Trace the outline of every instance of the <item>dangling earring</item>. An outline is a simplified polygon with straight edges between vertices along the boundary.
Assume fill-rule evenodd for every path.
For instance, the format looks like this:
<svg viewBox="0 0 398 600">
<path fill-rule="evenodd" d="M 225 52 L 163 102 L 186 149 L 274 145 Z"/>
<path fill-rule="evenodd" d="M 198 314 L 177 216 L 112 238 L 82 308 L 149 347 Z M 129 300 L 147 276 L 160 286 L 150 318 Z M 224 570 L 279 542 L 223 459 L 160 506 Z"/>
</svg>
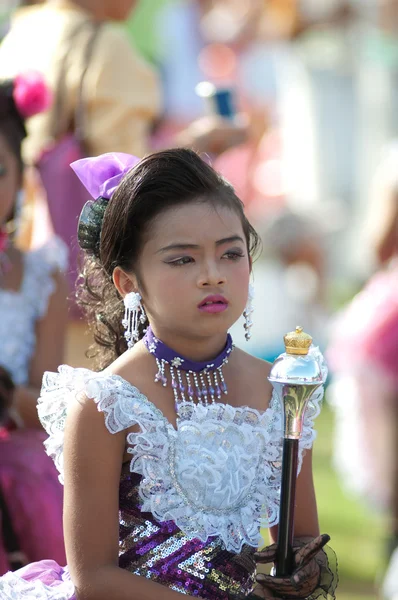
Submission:
<svg viewBox="0 0 398 600">
<path fill-rule="evenodd" d="M 251 337 L 251 333 L 250 331 L 253 324 L 251 319 L 251 315 L 254 309 L 252 302 L 254 298 L 254 286 L 251 284 L 249 284 L 248 297 L 247 303 L 245 309 L 243 313 L 245 320 L 244 326 L 245 332 L 245 338 L 248 342 Z"/>
<path fill-rule="evenodd" d="M 125 312 L 122 324 L 126 331 L 124 335 L 129 349 L 133 347 L 139 338 L 139 323 L 144 324 L 147 317 L 141 302 L 141 295 L 137 292 L 131 292 L 126 295 L 124 299 Z"/>
</svg>

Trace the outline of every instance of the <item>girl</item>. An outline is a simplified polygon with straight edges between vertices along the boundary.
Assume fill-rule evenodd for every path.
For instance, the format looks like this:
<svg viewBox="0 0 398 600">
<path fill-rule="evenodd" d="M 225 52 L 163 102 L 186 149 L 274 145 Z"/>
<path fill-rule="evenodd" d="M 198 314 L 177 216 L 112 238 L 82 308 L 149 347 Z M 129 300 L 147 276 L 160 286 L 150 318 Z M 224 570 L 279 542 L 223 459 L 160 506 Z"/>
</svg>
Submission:
<svg viewBox="0 0 398 600">
<path fill-rule="evenodd" d="M 60 269 L 65 262 L 65 248 L 54 242 L 34 251 L 23 253 L 14 244 L 20 206 L 23 169 L 21 154 L 21 144 L 25 136 L 25 118 L 45 109 L 48 103 L 48 92 L 41 77 L 35 74 L 28 74 L 0 84 L 0 405 L 0 451 L 0 574 L 31 560 L 38 560 L 47 556 L 60 560 L 64 557 L 62 526 L 62 491 L 53 465 L 43 450 L 44 433 L 37 417 L 36 401 L 44 371 L 55 367 L 63 357 L 63 343 L 66 319 L 66 288 Z"/>
<path fill-rule="evenodd" d="M 374 176 L 372 200 L 368 216 L 366 243 L 361 246 L 370 249 L 370 256 L 376 268 L 364 287 L 340 313 L 335 321 L 328 351 L 333 377 L 329 397 L 336 411 L 336 422 L 334 452 L 335 466 L 346 488 L 371 504 L 372 508 L 388 512 L 386 555 L 390 562 L 383 588 L 383 599 L 395 598 L 398 592 L 398 364 L 398 181 L 397 173 L 398 159 L 398 145 L 396 140 L 387 146 Z"/>
<path fill-rule="evenodd" d="M 269 527 L 272 542 L 277 532 L 282 430 L 282 411 L 267 379 L 271 365 L 235 348 L 227 331 L 245 309 L 249 316 L 248 294 L 252 257 L 260 242 L 231 186 L 192 151 L 177 149 L 153 154 L 141 160 L 120 153 L 79 161 L 72 166 L 95 200 L 86 204 L 79 221 L 79 241 L 86 254 L 81 299 L 94 330 L 99 372 L 62 366 L 57 373 L 46 373 L 39 403 L 39 415 L 49 435 L 46 446 L 65 482 L 64 529 L 69 567 L 63 569 L 51 560 L 37 563 L 0 579 L 0 598 L 71 600 L 149 600 L 153 599 L 176 600 L 181 593 L 201 598 L 221 600 L 251 597 L 256 583 L 256 561 L 268 563 L 275 559 L 275 545 L 255 555 L 260 539 L 260 524 Z M 323 547 L 328 538 L 319 534 L 311 467 L 312 419 L 319 409 L 320 393 L 308 414 L 301 451 L 308 448 L 304 461 L 301 454 L 296 515 L 295 571 L 290 579 L 259 575 L 258 597 L 316 598 L 334 592 L 335 582 Z"/>
</svg>

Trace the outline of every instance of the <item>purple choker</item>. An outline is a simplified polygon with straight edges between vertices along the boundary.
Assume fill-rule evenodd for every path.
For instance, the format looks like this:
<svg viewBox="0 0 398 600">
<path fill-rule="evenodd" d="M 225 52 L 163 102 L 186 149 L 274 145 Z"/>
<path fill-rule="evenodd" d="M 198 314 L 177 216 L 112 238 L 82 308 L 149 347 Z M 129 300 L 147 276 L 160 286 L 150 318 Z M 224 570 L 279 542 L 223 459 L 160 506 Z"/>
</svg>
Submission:
<svg viewBox="0 0 398 600">
<path fill-rule="evenodd" d="M 176 406 L 183 402 L 194 402 L 196 398 L 200 403 L 207 405 L 210 399 L 213 403 L 221 398 L 222 394 L 228 394 L 222 370 L 223 366 L 228 363 L 229 356 L 233 349 L 232 337 L 227 334 L 227 342 L 222 352 L 211 362 L 195 362 L 179 355 L 156 337 L 149 326 L 143 339 L 143 341 L 148 351 L 155 357 L 158 369 L 154 382 L 161 382 L 165 388 L 168 381 L 166 374 L 169 370 Z"/>
</svg>

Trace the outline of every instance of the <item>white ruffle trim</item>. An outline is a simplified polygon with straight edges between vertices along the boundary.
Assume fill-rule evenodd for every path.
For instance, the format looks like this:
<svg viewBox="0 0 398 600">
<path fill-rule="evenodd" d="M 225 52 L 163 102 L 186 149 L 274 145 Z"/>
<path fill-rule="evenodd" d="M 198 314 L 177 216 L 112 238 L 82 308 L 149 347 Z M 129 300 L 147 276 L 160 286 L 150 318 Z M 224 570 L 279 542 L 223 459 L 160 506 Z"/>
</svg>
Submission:
<svg viewBox="0 0 398 600">
<path fill-rule="evenodd" d="M 43 318 L 47 312 L 49 300 L 55 289 L 56 282 L 53 276 L 55 271 L 64 269 L 66 265 L 67 250 L 63 242 L 57 238 L 55 238 L 38 249 L 24 253 L 23 278 L 20 290 L 16 291 L 8 290 L 0 290 L 0 362 L 10 373 L 16 385 L 26 385 L 29 379 L 29 366 L 36 347 L 36 327 L 37 321 Z"/>
<path fill-rule="evenodd" d="M 44 245 L 26 254 L 26 263 L 25 265 L 26 273 L 23 284 L 23 290 L 29 297 L 34 297 L 37 305 L 37 314 L 38 318 L 42 318 L 46 313 L 48 306 L 49 299 L 55 289 L 55 282 L 52 276 L 55 272 L 63 272 L 67 269 L 68 253 L 68 249 L 62 240 L 55 236 Z"/>
<path fill-rule="evenodd" d="M 75 600 L 73 583 L 70 581 L 61 581 L 54 586 L 48 586 L 42 583 L 39 579 L 25 580 L 16 573 L 9 572 L 0 578 L 0 596 L 1 600 Z"/>
<path fill-rule="evenodd" d="M 46 372 L 39 404 L 39 416 L 49 436 L 45 444 L 48 454 L 54 459 L 62 481 L 64 428 L 68 404 L 77 392 L 83 392 L 97 403 L 98 409 L 104 413 L 106 426 L 111 433 L 122 431 L 138 423 L 141 432 L 127 434 L 128 452 L 132 454 L 131 470 L 141 475 L 140 494 L 143 503 L 140 510 L 151 512 L 158 521 L 172 520 L 185 534 L 205 540 L 211 536 L 219 536 L 229 551 L 238 553 L 245 543 L 257 548 L 260 541 L 260 527 L 270 527 L 278 522 L 283 433 L 283 415 L 279 400 L 275 394 L 268 409 L 263 413 L 247 407 L 236 408 L 217 403 L 206 406 L 187 403 L 175 429 L 149 400 L 134 387 L 120 377 L 62 366 L 57 374 Z M 324 390 L 320 387 L 312 398 L 306 411 L 304 431 L 300 444 L 299 469 L 302 463 L 303 450 L 311 448 L 315 435 L 312 422 L 319 413 Z"/>
<path fill-rule="evenodd" d="M 116 433 L 126 429 L 137 423 L 142 427 L 154 421 L 165 420 L 161 412 L 137 389 L 118 376 L 95 372 L 82 368 L 73 368 L 63 364 L 58 368 L 58 373 L 48 372 L 44 374 L 41 392 L 38 402 L 38 414 L 41 422 L 49 437 L 44 443 L 47 453 L 53 460 L 60 474 L 59 479 L 63 484 L 63 452 L 65 423 L 70 402 L 82 393 L 97 403 L 98 409 L 104 413 L 106 426 L 110 433 Z"/>
</svg>

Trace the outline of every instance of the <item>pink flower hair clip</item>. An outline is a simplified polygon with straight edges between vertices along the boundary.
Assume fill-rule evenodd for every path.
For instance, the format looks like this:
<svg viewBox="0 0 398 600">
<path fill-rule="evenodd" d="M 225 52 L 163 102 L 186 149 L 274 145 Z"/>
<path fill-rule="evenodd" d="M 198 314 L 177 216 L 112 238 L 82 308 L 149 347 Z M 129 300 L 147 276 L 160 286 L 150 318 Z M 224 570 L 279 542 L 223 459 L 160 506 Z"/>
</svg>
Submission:
<svg viewBox="0 0 398 600">
<path fill-rule="evenodd" d="M 13 98 L 17 109 L 23 119 L 27 119 L 48 109 L 52 102 L 52 94 L 46 83 L 42 74 L 34 70 L 15 76 L 13 90 Z"/>
</svg>

